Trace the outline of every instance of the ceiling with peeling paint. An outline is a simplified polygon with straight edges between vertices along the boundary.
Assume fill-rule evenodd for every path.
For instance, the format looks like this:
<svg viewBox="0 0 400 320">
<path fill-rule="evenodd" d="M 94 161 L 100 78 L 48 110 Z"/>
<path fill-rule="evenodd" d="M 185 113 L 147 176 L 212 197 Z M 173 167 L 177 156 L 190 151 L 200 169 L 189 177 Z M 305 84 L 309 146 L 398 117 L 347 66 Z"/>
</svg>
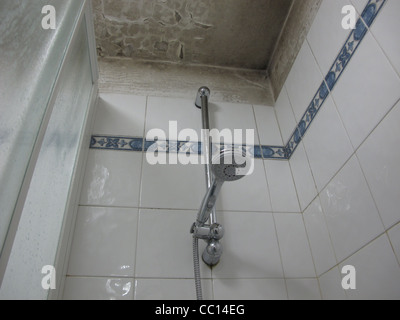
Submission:
<svg viewBox="0 0 400 320">
<path fill-rule="evenodd" d="M 287 17 L 293 0 L 92 0 L 94 13 L 96 39 L 99 56 L 114 57 L 127 57 L 165 61 L 182 62 L 240 68 L 266 70 Z"/>
</svg>

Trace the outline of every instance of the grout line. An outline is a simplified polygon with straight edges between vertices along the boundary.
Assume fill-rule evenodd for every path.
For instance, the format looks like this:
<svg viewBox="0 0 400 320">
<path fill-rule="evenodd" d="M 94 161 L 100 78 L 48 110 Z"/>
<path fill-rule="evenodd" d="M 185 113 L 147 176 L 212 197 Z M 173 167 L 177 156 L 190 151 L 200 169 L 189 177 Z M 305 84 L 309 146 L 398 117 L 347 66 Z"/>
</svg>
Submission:
<svg viewBox="0 0 400 320">
<path fill-rule="evenodd" d="M 378 209 L 370 187 L 366 178 L 364 171 L 358 158 L 357 152 L 369 137 L 395 107 L 398 102 L 398 100 L 391 109 L 387 113 L 378 124 L 367 136 L 360 144 L 357 148 L 352 147 L 354 151 L 340 168 L 319 192 L 317 186 L 316 188 L 317 194 L 302 212 L 302 210 L 298 193 L 296 187 L 296 192 L 303 221 L 304 226 L 305 228 L 304 213 L 317 198 L 320 200 L 319 197 L 321 193 L 331 182 L 347 164 L 350 160 L 355 155 L 363 174 L 376 208 Z M 321 204 L 324 219 L 329 235 L 330 241 L 335 257 L 337 264 L 325 272 L 318 276 L 316 269 L 308 235 L 306 227 L 306 234 L 313 261 L 314 269 L 318 283 L 319 291 L 322 299 L 322 292 L 320 287 L 319 278 L 334 268 L 339 267 L 339 265 L 360 251 L 385 233 L 390 241 L 390 238 L 387 232 L 394 226 L 386 230 L 378 236 L 344 259 L 340 262 L 338 262 L 331 238 L 328 226 L 326 223 L 326 216 L 323 208 Z M 286 281 L 286 279 L 295 279 L 297 278 L 286 278 L 283 266 L 281 251 L 278 238 L 275 220 L 275 214 L 280 214 L 271 209 L 271 212 L 264 212 L 267 213 L 271 213 L 273 218 L 276 237 L 278 245 L 282 271 L 283 273 L 283 278 L 214 278 L 211 270 L 211 278 L 201 278 L 206 280 L 211 279 L 212 285 L 212 294 L 214 297 L 213 281 L 217 279 L 284 279 L 285 283 L 286 293 L 288 298 L 288 291 Z M 179 211 L 195 211 L 198 209 L 185 209 L 163 208 L 152 208 L 140 207 L 142 190 L 143 172 L 144 156 L 145 152 L 142 151 L 142 158 L 141 169 L 138 207 L 133 207 L 140 211 L 140 209 L 157 210 L 157 209 Z M 329 93 L 325 100 L 331 95 L 337 112 L 338 112 L 342 125 L 345 129 L 348 137 L 348 133 L 346 128 L 343 124 L 342 118 L 337 109 L 336 103 L 333 97 L 332 92 L 345 68 L 336 80 L 331 92 L 331 90 L 324 77 L 323 82 L 328 89 Z M 137 277 L 133 276 L 105 276 L 103 277 L 112 278 L 133 278 L 134 280 L 139 279 L 168 279 L 172 280 L 183 279 L 195 279 L 193 278 L 178 278 L 146 277 Z M 263 161 L 264 173 L 268 188 L 269 198 L 272 206 L 270 191 L 266 169 L 265 160 L 277 160 L 275 159 L 265 159 L 261 151 Z M 140 212 L 138 212 L 137 219 L 136 249 L 135 250 L 135 265 L 134 270 L 136 270 L 136 261 L 139 227 L 139 220 Z M 146 96 L 146 109 L 144 121 L 143 140 L 143 149 L 145 146 L 145 136 L 147 112 L 147 106 L 148 96 Z M 312 172 L 309 160 L 308 155 L 303 144 L 311 174 L 315 183 L 313 172 Z M 85 277 L 102 278 L 103 276 L 84 276 L 67 275 L 67 277 Z M 253 110 L 253 115 L 255 120 L 258 138 L 259 136 L 257 121 L 255 115 L 254 106 L 252 106 Z M 80 205 L 78 206 L 103 207 L 109 207 L 111 206 L 91 205 Z M 372 35 L 379 46 L 384 53 L 386 58 L 388 58 L 379 43 L 371 32 Z M 292 112 L 294 113 L 292 103 L 288 94 L 287 94 Z M 289 164 L 294 184 L 295 184 L 292 169 L 289 161 Z M 365 37 L 366 33 L 354 51 L 352 57 L 356 51 L 359 45 Z M 306 131 L 297 145 L 301 143 L 308 130 Z M 369 32 L 370 29 L 360 16 L 360 18 L 367 28 Z M 278 120 L 279 129 L 282 137 L 282 131 Z M 314 58 L 321 73 L 321 70 L 314 55 Z M 230 210 L 226 212 L 244 212 Z M 390 243 L 393 251 L 396 257 L 392 244 Z M 307 42 L 312 52 L 311 48 L 306 37 Z M 119 207 L 122 208 L 132 208 L 130 207 Z M 274 110 L 276 119 L 276 110 Z M 393 68 L 397 74 L 399 73 Z M 294 116 L 295 122 L 296 120 L 295 114 Z M 258 211 L 250 211 L 253 212 L 260 212 Z M 296 125 L 295 130 L 296 132 L 297 127 Z M 383 223 L 381 216 L 380 216 L 382 223 Z M 305 279 L 300 277 L 298 279 Z M 322 103 L 320 107 L 322 109 Z M 310 279 L 314 279 L 312 276 Z M 290 137 L 288 143 L 291 139 Z"/>
<path fill-rule="evenodd" d="M 306 125 L 305 131 L 302 134 L 300 131 L 299 142 L 292 142 L 293 145 L 289 147 L 292 139 L 299 129 L 299 126 L 308 112 L 308 105 L 301 120 L 297 124 L 294 129 L 293 132 L 288 141 L 284 146 L 279 146 L 279 148 L 286 150 L 290 149 L 290 154 L 285 156 L 284 160 L 289 160 L 295 151 L 298 145 L 303 139 L 307 133 L 308 129 L 312 123 L 328 97 L 332 93 L 327 82 L 327 77 L 332 71 L 337 61 L 340 54 L 345 47 L 349 40 L 351 40 L 354 35 L 356 30 L 352 30 L 349 35 L 346 39 L 327 74 L 325 77 L 317 61 L 309 43 L 307 37 L 305 40 L 311 51 L 313 55 L 319 70 L 321 73 L 323 79 L 322 84 L 317 90 L 315 95 L 310 103 L 311 104 L 323 85 L 325 86 L 328 92 L 326 97 L 322 99 L 322 101 L 317 110 L 315 114 L 310 121 Z M 370 30 L 366 23 L 365 23 L 363 18 L 361 15 L 357 21 L 362 23 L 366 30 L 359 40 L 355 39 L 353 40 L 357 42 L 355 47 L 351 52 L 350 56 L 340 71 L 335 72 L 335 77 L 334 82 L 332 88 L 333 90 L 336 85 L 344 71 L 356 52 L 359 46 L 363 41 L 366 35 Z M 374 22 L 380 11 L 385 4 L 387 0 L 383 0 L 382 6 L 381 4 L 378 10 L 375 14 L 372 23 Z M 291 105 L 293 114 L 294 113 L 292 103 L 290 100 L 290 96 L 288 94 L 289 101 Z M 370 0 L 367 4 L 366 8 L 373 2 Z M 295 115 L 294 117 L 295 121 L 297 121 Z M 274 160 L 276 158 L 270 158 Z M 254 107 L 253 112 L 254 114 Z M 281 134 L 282 137 L 282 131 Z M 262 147 L 261 150 L 262 153 Z"/>
<path fill-rule="evenodd" d="M 376 240 L 382 236 L 386 234 L 387 237 L 387 231 L 383 231 L 383 232 L 376 236 L 365 244 L 361 246 L 361 247 L 338 262 L 337 263 L 337 264 L 333 266 L 326 271 L 320 274 L 322 275 L 318 276 L 320 277 L 324 275 L 336 267 L 338 267 L 340 272 L 340 270 L 339 265 L 344 263 L 344 262 L 360 252 L 362 250 L 371 244 Z"/>
<path fill-rule="evenodd" d="M 285 287 L 287 299 L 289 299 L 289 293 L 287 285 L 287 279 L 288 279 L 285 275 L 285 271 L 283 265 L 283 261 L 282 257 L 281 248 L 279 241 L 278 235 L 276 222 L 275 219 L 275 215 L 276 214 L 272 213 L 272 217 L 274 225 L 275 235 L 278 247 L 279 254 L 282 273 L 285 285 Z"/>
<path fill-rule="evenodd" d="M 393 252 L 398 263 L 398 264 L 400 268 L 400 255 L 398 256 L 396 252 L 391 239 L 389 235 L 389 231 L 399 226 L 400 226 L 400 222 L 398 222 L 396 223 L 385 231 L 386 233 L 390 244 Z"/>
</svg>

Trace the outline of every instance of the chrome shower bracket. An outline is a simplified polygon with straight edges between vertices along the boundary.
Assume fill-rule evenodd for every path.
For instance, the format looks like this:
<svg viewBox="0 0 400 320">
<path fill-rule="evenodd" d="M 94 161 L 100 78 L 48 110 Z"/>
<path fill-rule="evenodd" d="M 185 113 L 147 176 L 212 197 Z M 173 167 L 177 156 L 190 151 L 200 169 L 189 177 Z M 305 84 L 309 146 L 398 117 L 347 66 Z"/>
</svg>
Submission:
<svg viewBox="0 0 400 320">
<path fill-rule="evenodd" d="M 205 263 L 211 267 L 217 265 L 219 262 L 223 252 L 223 248 L 220 242 L 224 234 L 224 229 L 221 224 L 216 223 L 209 225 L 199 225 L 195 222 L 192 226 L 190 231 L 195 238 L 201 239 L 207 242 L 207 246 L 202 254 L 202 258 Z"/>
<path fill-rule="evenodd" d="M 211 225 L 198 225 L 195 223 L 193 223 L 190 232 L 196 238 L 208 241 L 211 240 L 220 240 L 222 239 L 224 234 L 224 230 L 223 226 L 217 223 L 215 223 Z"/>
</svg>

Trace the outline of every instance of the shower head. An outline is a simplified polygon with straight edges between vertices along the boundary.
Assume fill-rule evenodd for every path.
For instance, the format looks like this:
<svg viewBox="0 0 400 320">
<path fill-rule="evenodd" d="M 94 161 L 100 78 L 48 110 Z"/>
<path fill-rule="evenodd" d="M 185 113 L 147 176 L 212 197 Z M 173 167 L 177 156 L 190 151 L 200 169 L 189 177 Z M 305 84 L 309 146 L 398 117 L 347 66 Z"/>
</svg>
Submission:
<svg viewBox="0 0 400 320">
<path fill-rule="evenodd" d="M 211 166 L 212 171 L 216 180 L 223 182 L 226 181 L 236 181 L 244 177 L 248 170 L 247 159 L 244 153 L 241 153 L 232 149 L 223 149 L 218 155 L 213 158 Z"/>
<path fill-rule="evenodd" d="M 197 224 L 200 225 L 204 225 L 215 205 L 219 193 L 224 182 L 229 181 L 236 181 L 247 175 L 250 171 L 252 166 L 248 161 L 251 161 L 246 157 L 245 153 L 230 148 L 221 150 L 213 159 L 211 164 L 211 168 L 214 178 L 213 184 L 211 186 L 208 190 L 202 202 L 198 215 Z"/>
</svg>

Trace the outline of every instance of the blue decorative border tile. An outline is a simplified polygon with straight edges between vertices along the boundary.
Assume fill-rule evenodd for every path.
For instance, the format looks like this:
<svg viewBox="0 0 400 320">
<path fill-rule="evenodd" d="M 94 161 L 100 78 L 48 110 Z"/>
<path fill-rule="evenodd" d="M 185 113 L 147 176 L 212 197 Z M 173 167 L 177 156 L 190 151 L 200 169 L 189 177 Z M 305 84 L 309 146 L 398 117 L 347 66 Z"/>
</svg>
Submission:
<svg viewBox="0 0 400 320">
<path fill-rule="evenodd" d="M 128 137 L 106 136 L 105 135 L 99 136 L 91 136 L 91 141 L 90 148 L 95 149 L 119 151 L 157 152 L 172 153 L 170 152 L 202 155 L 202 146 L 201 142 L 181 141 L 172 141 L 168 140 L 164 141 L 154 140 L 147 140 L 143 141 L 143 138 L 137 137 Z M 238 145 L 228 145 L 214 144 L 212 146 L 214 155 L 218 153 L 225 148 L 232 148 L 237 149 L 249 156 L 256 159 L 269 158 L 284 158 L 283 147 L 275 147 Z M 272 148 L 270 152 L 268 148 Z"/>
<path fill-rule="evenodd" d="M 91 139 L 90 148 L 93 149 L 116 150 L 121 151 L 143 151 L 143 138 L 122 137 L 110 136 L 92 136 Z"/>
<path fill-rule="evenodd" d="M 289 160 L 302 140 L 311 124 L 331 92 L 359 46 L 378 14 L 387 0 L 369 0 L 356 24 L 356 27 L 351 32 L 313 98 L 307 108 L 301 120 L 297 125 L 285 146 L 234 146 L 240 148 L 248 155 L 250 155 L 256 159 L 268 159 Z M 145 151 L 164 152 L 168 153 L 175 152 L 180 153 L 201 154 L 201 142 L 175 141 L 155 141 L 145 140 L 139 137 L 92 136 L 90 148 L 97 149 L 131 151 Z M 220 151 L 223 145 L 213 145 L 213 153 Z"/>
<path fill-rule="evenodd" d="M 307 131 L 320 109 L 335 86 L 343 72 L 365 36 L 368 30 L 367 25 L 369 28 L 380 11 L 386 0 L 369 0 L 366 6 L 357 22 L 354 30 L 352 30 L 350 34 L 331 67 L 330 70 L 321 84 L 312 100 L 302 118 L 296 127 L 285 147 L 287 159 L 291 157 Z"/>
<path fill-rule="evenodd" d="M 268 146 L 262 145 L 264 146 L 261 146 L 262 153 L 262 157 L 265 159 L 278 159 L 285 160 L 287 159 L 286 154 L 285 148 L 282 146 Z"/>
</svg>

